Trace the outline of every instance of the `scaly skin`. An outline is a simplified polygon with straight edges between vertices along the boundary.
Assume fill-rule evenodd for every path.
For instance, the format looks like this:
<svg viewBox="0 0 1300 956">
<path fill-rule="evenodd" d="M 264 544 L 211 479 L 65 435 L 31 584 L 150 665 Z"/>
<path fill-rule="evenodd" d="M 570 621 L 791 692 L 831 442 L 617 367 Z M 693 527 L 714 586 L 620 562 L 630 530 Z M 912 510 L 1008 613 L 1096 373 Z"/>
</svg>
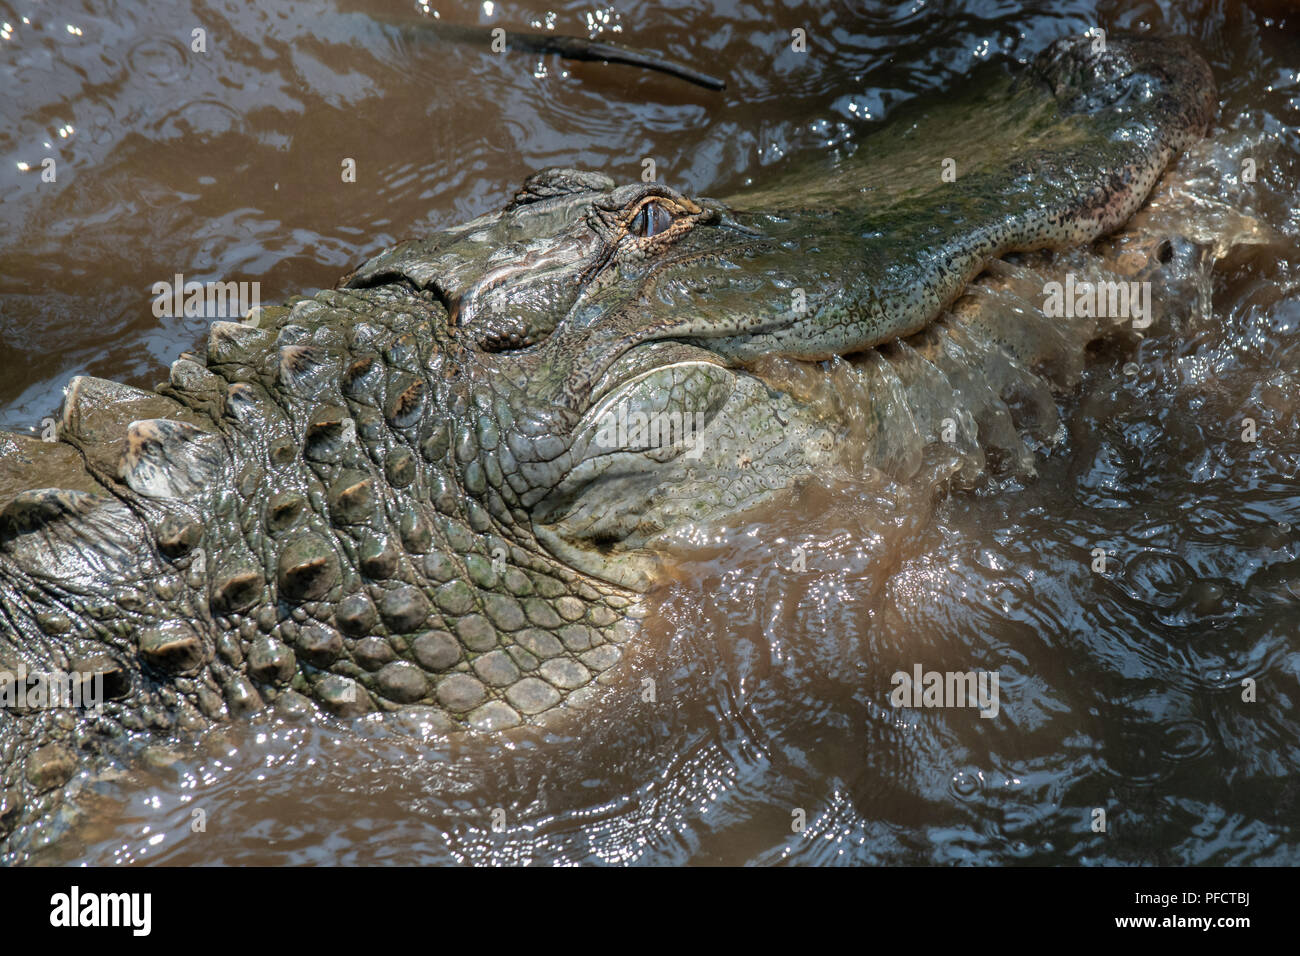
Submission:
<svg viewBox="0 0 1300 956">
<path fill-rule="evenodd" d="M 1123 223 L 1139 206 L 1176 151 L 1204 133 L 1216 103 L 1209 69 L 1179 42 L 1114 40 L 1102 56 L 1077 39 L 1054 45 L 1014 84 L 1001 75 L 884 133 L 837 167 L 794 174 L 727 202 L 690 198 L 657 183 L 617 187 L 603 175 L 551 169 L 532 177 L 507 209 L 385 252 L 316 297 L 261 312 L 254 324 L 214 323 L 205 356 L 180 359 L 156 393 L 82 377 L 70 383 L 55 444 L 0 435 L 0 670 L 77 670 L 103 674 L 111 700 L 102 716 L 44 709 L 0 712 L 0 827 L 13 831 L 11 854 L 26 851 L 69 776 L 121 751 L 120 740 L 193 729 L 279 701 L 302 707 L 304 697 L 340 715 L 422 705 L 440 727 L 494 730 L 558 715 L 591 692 L 598 674 L 618 676 L 621 646 L 635 631 L 630 609 L 656 578 L 656 537 L 697 519 L 722 520 L 836 464 L 836 425 L 807 403 L 745 370 L 753 361 L 854 354 L 925 328 L 996 256 L 1090 241 Z M 609 447 L 599 429 L 618 410 L 702 415 L 697 446 Z M 956 182 L 939 177 L 944 157 L 958 162 Z M 934 371 L 945 357 L 913 350 Z"/>
</svg>

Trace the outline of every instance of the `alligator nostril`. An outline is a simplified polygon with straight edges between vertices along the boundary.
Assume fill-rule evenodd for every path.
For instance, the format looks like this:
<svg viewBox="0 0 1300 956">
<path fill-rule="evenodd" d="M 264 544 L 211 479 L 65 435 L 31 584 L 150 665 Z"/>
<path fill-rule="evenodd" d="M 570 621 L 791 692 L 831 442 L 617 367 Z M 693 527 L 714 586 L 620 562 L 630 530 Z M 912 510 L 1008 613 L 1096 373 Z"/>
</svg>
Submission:
<svg viewBox="0 0 1300 956">
<path fill-rule="evenodd" d="M 1166 238 L 1160 244 L 1157 249 L 1156 255 L 1159 262 L 1163 264 L 1169 263 L 1173 257 L 1173 249 L 1172 242 Z"/>
</svg>

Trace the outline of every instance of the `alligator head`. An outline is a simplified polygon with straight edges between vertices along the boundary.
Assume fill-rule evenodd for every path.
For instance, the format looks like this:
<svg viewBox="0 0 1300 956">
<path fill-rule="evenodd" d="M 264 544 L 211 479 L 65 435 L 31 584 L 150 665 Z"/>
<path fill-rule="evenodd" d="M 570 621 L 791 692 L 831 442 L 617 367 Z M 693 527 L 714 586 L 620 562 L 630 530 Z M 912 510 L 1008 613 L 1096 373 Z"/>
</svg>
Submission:
<svg viewBox="0 0 1300 956">
<path fill-rule="evenodd" d="M 529 179 L 506 208 L 457 229 L 397 246 L 345 278 L 342 288 L 365 289 L 394 284 L 435 297 L 446 310 L 448 343 L 463 350 L 457 373 L 512 393 L 505 404 L 530 411 L 528 428 L 507 428 L 522 457 L 497 512 L 513 509 L 550 556 L 593 577 L 642 591 L 655 577 L 657 535 L 692 521 L 723 519 L 831 465 L 837 428 L 792 396 L 761 381 L 748 366 L 775 355 L 811 361 L 859 352 L 926 327 L 992 259 L 1004 253 L 1087 242 L 1116 228 L 1137 210 L 1174 153 L 1204 134 L 1216 107 L 1213 80 L 1203 62 L 1178 42 L 1123 41 L 1098 54 L 1088 38 L 1055 44 L 1017 83 L 999 75 L 932 110 L 910 114 L 900 133 L 870 141 L 871 159 L 787 176 L 762 190 L 722 201 L 691 197 L 656 182 L 619 186 L 603 174 L 550 168 Z M 962 168 L 953 182 L 941 176 L 946 157 L 959 157 Z"/>
<path fill-rule="evenodd" d="M 656 581 L 660 538 L 702 520 L 721 521 L 839 463 L 840 422 L 756 368 L 772 358 L 815 360 L 861 352 L 923 331 L 993 259 L 1006 253 L 1087 242 L 1123 223 L 1139 206 L 1175 152 L 1204 132 L 1216 105 L 1209 69 L 1179 43 L 1117 40 L 1098 53 L 1087 40 L 1057 43 L 1015 81 L 1000 75 L 943 106 L 921 111 L 858 156 L 723 202 L 689 196 L 656 182 L 617 187 L 602 174 L 552 169 L 533 176 L 503 210 L 384 252 L 320 295 L 212 327 L 205 355 L 181 358 L 155 393 L 83 377 L 69 384 L 55 443 L 0 436 L 0 669 L 98 674 L 111 699 L 100 717 L 39 710 L 0 712 L 5 818 L 29 817 L 114 731 L 175 730 L 305 696 L 340 714 L 423 705 L 438 726 L 498 729 L 537 719 L 588 696 L 598 675 L 616 672 L 636 596 Z M 918 407 L 942 370 L 961 371 L 956 344 L 892 346 L 916 374 L 887 373 Z M 1031 348 L 1004 327 L 1000 363 Z"/>
</svg>

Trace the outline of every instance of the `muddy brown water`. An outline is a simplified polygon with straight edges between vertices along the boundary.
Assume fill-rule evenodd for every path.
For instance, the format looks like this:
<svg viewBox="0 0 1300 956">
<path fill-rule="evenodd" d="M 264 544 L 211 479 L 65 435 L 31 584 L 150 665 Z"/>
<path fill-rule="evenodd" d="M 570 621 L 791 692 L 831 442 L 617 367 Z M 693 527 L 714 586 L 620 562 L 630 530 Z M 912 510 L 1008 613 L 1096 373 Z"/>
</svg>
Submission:
<svg viewBox="0 0 1300 956">
<path fill-rule="evenodd" d="M 868 148 L 871 129 L 916 94 L 950 85 L 981 60 L 1028 57 L 1058 35 L 1090 29 L 1187 33 L 1204 49 L 1220 84 L 1223 128 L 1260 143 L 1250 207 L 1283 241 L 1231 261 L 1214 277 L 1212 315 L 1132 344 L 1095 349 L 1080 387 L 1063 398 L 1067 438 L 1040 461 L 1037 480 L 992 482 L 976 491 L 933 497 L 869 480 L 825 482 L 777 508 L 689 536 L 670 582 L 650 597 L 646 629 L 620 691 L 569 729 L 454 741 L 372 719 L 348 724 L 260 716 L 97 788 L 46 859 L 98 863 L 830 863 L 1300 863 L 1300 230 L 1300 16 L 1282 4 L 884 4 L 498 3 L 430 5 L 442 21 L 616 37 L 726 76 L 721 95 L 626 67 L 582 64 L 409 36 L 380 20 L 419 17 L 416 5 L 380 3 L 3 3 L 0 36 L 0 429 L 36 430 L 78 372 L 152 386 L 178 354 L 205 338 L 206 319 L 154 317 L 151 286 L 172 277 L 258 281 L 264 303 L 329 285 L 347 268 L 391 243 L 499 206 L 531 170 L 553 164 L 589 166 L 632 181 L 651 157 L 662 180 L 690 192 L 725 195 L 806 151 Z M 998 672 L 1000 713 L 890 707 L 891 674 L 923 669 Z M 790 50 L 791 29 L 807 30 L 807 53 Z M 356 160 L 357 183 L 341 183 L 340 162 Z M 193 29 L 206 30 L 207 53 L 192 52 Z M 1256 422 L 1256 442 L 1243 441 L 1243 419 Z"/>
</svg>

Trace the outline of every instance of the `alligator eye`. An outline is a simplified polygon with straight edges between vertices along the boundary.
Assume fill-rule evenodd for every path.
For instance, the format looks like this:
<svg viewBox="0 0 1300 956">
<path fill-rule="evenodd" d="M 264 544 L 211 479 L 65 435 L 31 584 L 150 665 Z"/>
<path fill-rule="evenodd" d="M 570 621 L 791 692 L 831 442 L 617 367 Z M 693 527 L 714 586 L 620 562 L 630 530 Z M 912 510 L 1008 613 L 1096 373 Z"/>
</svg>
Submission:
<svg viewBox="0 0 1300 956">
<path fill-rule="evenodd" d="M 664 206 L 655 202 L 649 202 L 643 205 L 631 223 L 631 232 L 638 237 L 647 238 L 657 235 L 667 230 L 673 222 L 673 216 Z"/>
</svg>

